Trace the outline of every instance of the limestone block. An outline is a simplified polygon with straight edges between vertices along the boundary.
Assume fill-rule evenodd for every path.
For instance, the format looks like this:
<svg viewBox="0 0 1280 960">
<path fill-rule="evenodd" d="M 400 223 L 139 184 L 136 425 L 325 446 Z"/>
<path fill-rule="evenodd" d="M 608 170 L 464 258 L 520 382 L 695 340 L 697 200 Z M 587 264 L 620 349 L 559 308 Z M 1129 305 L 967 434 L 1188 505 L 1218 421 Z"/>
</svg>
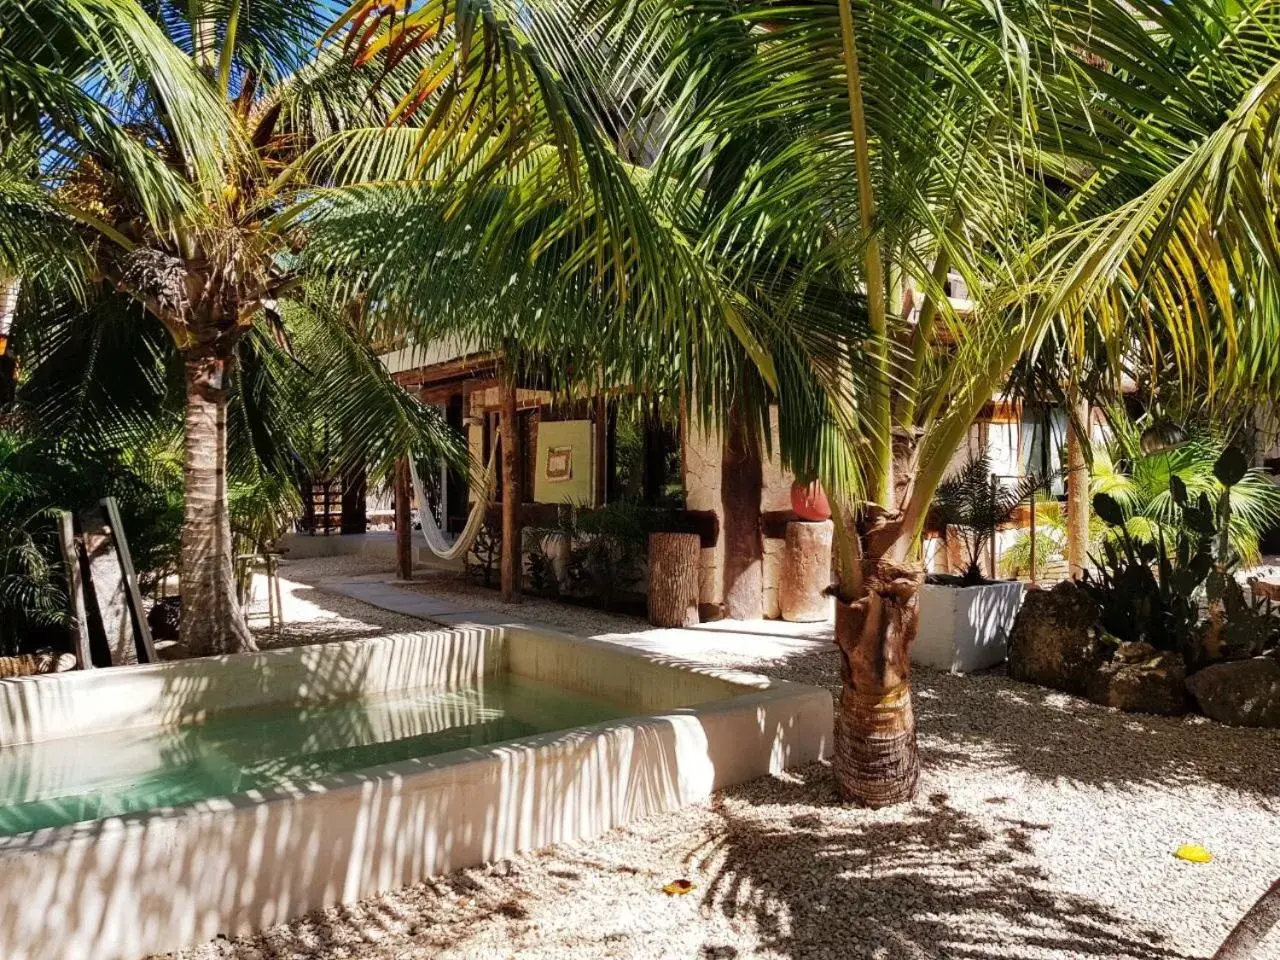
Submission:
<svg viewBox="0 0 1280 960">
<path fill-rule="evenodd" d="M 777 538 L 765 538 L 762 564 L 763 586 L 763 605 L 765 619 L 777 619 L 781 616 L 780 595 L 780 585 L 785 547 L 785 541 Z"/>
<path fill-rule="evenodd" d="M 806 622 L 823 620 L 827 617 L 829 604 L 824 592 L 831 582 L 831 559 L 834 524 L 830 521 L 815 522 L 793 521 L 787 524 L 784 556 L 782 566 L 779 591 L 781 615 L 786 620 L 794 622 Z"/>
</svg>

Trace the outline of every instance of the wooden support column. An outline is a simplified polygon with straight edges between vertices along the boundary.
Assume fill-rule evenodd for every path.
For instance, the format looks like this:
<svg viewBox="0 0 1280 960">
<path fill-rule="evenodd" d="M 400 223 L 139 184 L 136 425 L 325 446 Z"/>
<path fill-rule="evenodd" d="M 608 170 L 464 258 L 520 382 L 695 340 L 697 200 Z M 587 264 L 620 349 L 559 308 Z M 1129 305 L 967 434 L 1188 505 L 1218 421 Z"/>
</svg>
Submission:
<svg viewBox="0 0 1280 960">
<path fill-rule="evenodd" d="M 396 566 L 397 578 L 401 580 L 412 580 L 412 553 L 411 484 L 408 460 L 402 457 L 396 464 L 394 496 L 396 544 Z"/>
<path fill-rule="evenodd" d="M 502 417 L 500 437 L 503 487 L 502 494 L 502 544 L 500 564 L 501 578 L 501 597 L 506 602 L 519 602 L 521 590 L 521 534 L 519 513 L 522 496 L 520 488 L 520 436 L 516 386 L 509 373 L 501 386 Z"/>
<path fill-rule="evenodd" d="M 1066 557 L 1071 578 L 1079 580 L 1083 577 L 1087 557 L 1090 509 L 1089 490 L 1090 476 L 1085 453 L 1085 446 L 1089 441 L 1089 408 L 1087 402 L 1077 399 L 1073 403 L 1067 438 L 1067 530 Z"/>
<path fill-rule="evenodd" d="M 759 446 L 736 406 L 730 413 L 728 429 L 724 444 L 721 472 L 721 497 L 724 516 L 723 529 L 725 548 L 723 592 L 726 616 L 732 619 L 758 619 L 764 617 L 763 582 L 763 538 L 761 524 L 763 469 Z"/>
<path fill-rule="evenodd" d="M 363 534 L 367 532 L 367 476 L 365 466 L 362 464 L 349 470 L 342 478 L 341 513 L 340 530 L 341 534 Z"/>
<path fill-rule="evenodd" d="M 594 473 L 593 490 L 595 507 L 603 506 L 607 502 L 608 468 L 608 439 L 607 432 L 608 414 L 606 398 L 602 395 L 595 397 L 595 408 L 593 430 L 593 461 Z"/>
<path fill-rule="evenodd" d="M 642 473 L 642 489 L 644 502 L 649 505 L 657 505 L 661 498 L 666 478 L 665 473 L 667 449 L 667 436 L 662 423 L 660 410 L 657 398 L 646 400 L 644 418 Z"/>
</svg>

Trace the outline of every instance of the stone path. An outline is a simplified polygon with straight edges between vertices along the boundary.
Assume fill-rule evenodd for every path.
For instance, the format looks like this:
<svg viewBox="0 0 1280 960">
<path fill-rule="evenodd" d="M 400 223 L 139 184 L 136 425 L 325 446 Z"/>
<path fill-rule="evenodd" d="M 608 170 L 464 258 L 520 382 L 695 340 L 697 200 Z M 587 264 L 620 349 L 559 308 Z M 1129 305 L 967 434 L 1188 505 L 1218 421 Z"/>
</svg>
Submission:
<svg viewBox="0 0 1280 960">
<path fill-rule="evenodd" d="M 379 574 L 321 579 L 316 586 L 391 612 L 451 627 L 470 625 L 513 625 L 570 633 L 616 643 L 659 654 L 709 662 L 731 659 L 735 662 L 777 662 L 834 649 L 831 622 L 793 623 L 773 620 L 741 621 L 726 620 L 702 624 L 692 628 L 653 628 L 624 632 L 597 631 L 588 626 L 576 629 L 537 620 L 537 608 L 507 607 L 486 597 L 459 595 L 443 589 L 438 595 L 430 591 L 434 574 L 429 571 L 418 574 L 412 585 Z"/>
</svg>

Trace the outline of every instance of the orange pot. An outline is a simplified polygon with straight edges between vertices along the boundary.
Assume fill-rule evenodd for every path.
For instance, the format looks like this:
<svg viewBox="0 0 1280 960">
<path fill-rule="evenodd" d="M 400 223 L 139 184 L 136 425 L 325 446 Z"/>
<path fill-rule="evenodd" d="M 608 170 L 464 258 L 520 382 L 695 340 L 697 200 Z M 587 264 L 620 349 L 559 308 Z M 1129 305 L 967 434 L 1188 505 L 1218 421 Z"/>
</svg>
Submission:
<svg viewBox="0 0 1280 960">
<path fill-rule="evenodd" d="M 791 502 L 793 511 L 800 520 L 815 522 L 825 521 L 831 517 L 831 511 L 828 499 L 820 482 L 815 480 L 809 483 L 795 481 L 791 488 Z"/>
</svg>

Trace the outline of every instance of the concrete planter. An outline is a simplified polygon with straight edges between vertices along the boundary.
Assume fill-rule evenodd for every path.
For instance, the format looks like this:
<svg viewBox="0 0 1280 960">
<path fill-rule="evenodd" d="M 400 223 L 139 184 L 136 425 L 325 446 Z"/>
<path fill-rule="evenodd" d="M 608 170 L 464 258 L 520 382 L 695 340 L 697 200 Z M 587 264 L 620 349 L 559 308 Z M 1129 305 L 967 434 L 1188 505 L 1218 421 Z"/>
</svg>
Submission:
<svg viewBox="0 0 1280 960">
<path fill-rule="evenodd" d="M 1006 659 L 1008 635 L 1023 599 L 1025 584 L 1015 581 L 963 587 L 926 584 L 921 588 L 919 631 L 912 649 L 912 660 L 920 664 L 957 673 L 966 673 L 991 667 Z"/>
</svg>

